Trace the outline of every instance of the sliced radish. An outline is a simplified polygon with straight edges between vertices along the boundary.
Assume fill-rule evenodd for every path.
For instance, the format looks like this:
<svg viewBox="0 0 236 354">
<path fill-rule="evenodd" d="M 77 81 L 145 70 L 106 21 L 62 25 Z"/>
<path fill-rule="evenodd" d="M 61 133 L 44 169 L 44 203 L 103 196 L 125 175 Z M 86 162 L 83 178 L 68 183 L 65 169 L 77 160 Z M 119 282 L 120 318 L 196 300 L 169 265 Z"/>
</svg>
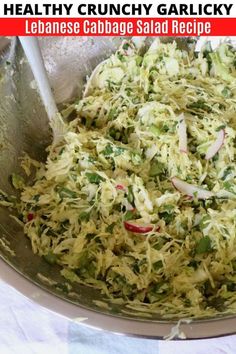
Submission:
<svg viewBox="0 0 236 354">
<path fill-rule="evenodd" d="M 187 128 L 185 118 L 183 112 L 178 118 L 179 123 L 178 124 L 178 128 L 179 144 L 179 148 L 180 152 L 187 153 Z"/>
<path fill-rule="evenodd" d="M 138 233 L 142 234 L 147 233 L 153 230 L 154 228 L 154 226 L 152 225 L 140 224 L 136 222 L 138 221 L 133 220 L 131 221 L 124 221 L 124 226 L 126 230 L 134 233 Z"/>
<path fill-rule="evenodd" d="M 126 189 L 124 185 L 118 184 L 114 187 L 119 190 L 126 191 Z"/>
<path fill-rule="evenodd" d="M 32 213 L 30 213 L 27 215 L 27 219 L 29 222 L 33 220 L 34 218 L 34 214 Z"/>
<path fill-rule="evenodd" d="M 225 131 L 226 130 L 222 129 L 218 132 L 218 135 L 215 141 L 208 149 L 205 156 L 205 159 L 208 160 L 214 157 L 215 155 L 220 149 L 224 143 L 225 135 Z"/>
<path fill-rule="evenodd" d="M 187 195 L 190 197 L 196 197 L 199 199 L 206 199 L 210 198 L 214 196 L 214 193 L 211 192 L 203 189 L 196 186 L 183 181 L 176 177 L 175 177 L 171 179 L 172 181 L 173 186 L 182 193 Z"/>
</svg>

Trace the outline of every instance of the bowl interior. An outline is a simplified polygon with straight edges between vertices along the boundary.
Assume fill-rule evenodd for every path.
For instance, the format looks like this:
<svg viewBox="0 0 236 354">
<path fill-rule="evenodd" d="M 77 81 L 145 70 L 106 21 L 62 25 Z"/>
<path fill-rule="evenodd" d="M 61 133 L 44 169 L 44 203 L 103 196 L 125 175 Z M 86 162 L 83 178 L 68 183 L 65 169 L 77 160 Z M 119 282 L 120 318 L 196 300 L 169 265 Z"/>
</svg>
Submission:
<svg viewBox="0 0 236 354">
<path fill-rule="evenodd" d="M 10 182 L 9 176 L 14 172 L 22 172 L 20 168 L 20 158 L 25 151 L 32 157 L 44 161 L 46 157 L 45 148 L 50 144 L 51 136 L 47 116 L 36 89 L 33 76 L 18 40 L 14 38 L 9 43 L 4 40 L 3 50 L 0 45 L 0 71 L 2 79 L 0 83 L 0 97 L 5 99 L 0 99 L 0 165 L 2 173 L 0 175 L 0 189 L 10 194 L 15 194 Z M 54 295 L 87 309 L 102 313 L 142 322 L 146 318 L 139 315 L 124 313 L 122 306 L 109 304 L 99 308 L 94 300 L 106 302 L 103 295 L 91 288 L 81 285 L 76 285 L 68 292 L 64 279 L 60 275 L 60 267 L 50 265 L 37 255 L 33 255 L 30 242 L 24 235 L 22 227 L 5 208 L 0 208 L 0 256 L 19 273 L 32 282 L 47 290 Z M 40 43 L 46 66 L 57 103 L 61 107 L 65 102 L 69 102 L 72 98 L 80 96 L 87 77 L 96 65 L 110 55 L 123 39 L 119 37 L 62 37 L 50 38 L 40 38 Z M 154 314 L 148 321 L 165 323 L 159 314 Z M 185 44 L 184 40 L 180 40 L 183 46 Z M 150 333 L 142 333 L 148 336 Z"/>
</svg>

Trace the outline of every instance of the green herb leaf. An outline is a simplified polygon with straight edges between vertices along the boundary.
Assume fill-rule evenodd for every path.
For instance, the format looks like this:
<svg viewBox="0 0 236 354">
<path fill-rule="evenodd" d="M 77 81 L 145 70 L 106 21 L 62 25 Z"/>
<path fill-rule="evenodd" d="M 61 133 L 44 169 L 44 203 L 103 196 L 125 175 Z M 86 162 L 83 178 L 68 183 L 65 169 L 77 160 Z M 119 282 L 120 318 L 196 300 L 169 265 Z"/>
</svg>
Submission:
<svg viewBox="0 0 236 354">
<path fill-rule="evenodd" d="M 198 262 L 195 260 L 191 260 L 188 265 L 190 267 L 192 267 L 196 270 L 198 267 Z"/>
<path fill-rule="evenodd" d="M 129 46 L 130 47 L 129 43 L 125 43 L 123 46 L 124 51 L 125 50 L 128 50 Z"/>
<path fill-rule="evenodd" d="M 168 132 L 170 129 L 170 127 L 166 124 L 165 123 L 162 127 L 162 131 L 164 132 Z"/>
<path fill-rule="evenodd" d="M 161 134 L 161 129 L 154 125 L 152 125 L 149 127 L 149 131 L 155 135 L 156 136 L 160 136 Z"/>
<path fill-rule="evenodd" d="M 116 118 L 117 114 L 117 109 L 115 108 L 113 108 L 109 111 L 108 116 L 108 120 L 112 120 Z"/>
<path fill-rule="evenodd" d="M 233 167 L 232 166 L 228 166 L 224 171 L 223 175 L 221 179 L 224 180 L 226 179 L 228 175 L 230 175 L 233 170 Z"/>
<path fill-rule="evenodd" d="M 226 125 L 223 124 L 219 126 L 215 129 L 216 132 L 220 132 L 219 131 L 226 128 Z"/>
<path fill-rule="evenodd" d="M 112 234 L 113 232 L 113 230 L 116 224 L 114 221 L 113 223 L 107 226 L 106 231 L 107 232 Z"/>
<path fill-rule="evenodd" d="M 205 229 L 209 224 L 211 220 L 211 217 L 208 215 L 204 215 L 199 224 L 199 227 L 201 231 Z"/>
<path fill-rule="evenodd" d="M 211 240 L 209 236 L 206 236 L 201 239 L 200 240 L 197 244 L 196 249 L 196 254 L 200 254 L 205 253 L 212 251 Z"/>
<path fill-rule="evenodd" d="M 72 191 L 69 189 L 65 187 L 64 187 L 62 188 L 61 188 L 58 192 L 60 196 L 60 198 L 64 199 L 65 198 L 71 198 L 73 199 L 77 197 L 77 196 L 76 192 Z"/>
<path fill-rule="evenodd" d="M 49 250 L 48 254 L 43 256 L 43 258 L 44 258 L 46 262 L 52 265 L 56 263 L 58 258 L 58 256 L 52 252 L 50 251 Z"/>
<path fill-rule="evenodd" d="M 21 176 L 17 174 L 13 173 L 11 176 L 11 182 L 14 188 L 18 190 L 22 190 L 24 188 L 25 184 L 24 178 Z"/>
<path fill-rule="evenodd" d="M 102 152 L 105 156 L 108 156 L 112 154 L 113 152 L 113 148 L 111 144 L 108 144 Z"/>
<path fill-rule="evenodd" d="M 89 233 L 86 235 L 86 238 L 89 242 L 90 240 L 91 242 L 92 238 L 93 240 L 96 235 L 95 233 Z"/>
<path fill-rule="evenodd" d="M 170 224 L 174 219 L 175 217 L 174 213 L 166 212 L 160 212 L 159 215 L 160 218 L 164 220 L 166 225 Z"/>
<path fill-rule="evenodd" d="M 137 166 L 138 164 L 139 166 L 142 161 L 142 158 L 140 154 L 137 152 L 131 152 L 131 159 L 133 164 Z"/>
<path fill-rule="evenodd" d="M 227 98 L 231 97 L 231 92 L 229 88 L 227 87 L 226 87 L 221 91 L 223 92 L 221 92 L 224 97 Z"/>
<path fill-rule="evenodd" d="M 226 281 L 226 283 L 225 283 L 227 287 L 228 292 L 229 291 L 231 291 L 235 292 L 236 290 L 236 283 L 232 281 Z"/>
<path fill-rule="evenodd" d="M 128 211 L 124 214 L 124 216 L 123 220 L 125 221 L 132 220 L 134 217 L 134 212 L 130 210 Z"/>
<path fill-rule="evenodd" d="M 231 182 L 227 181 L 226 180 L 223 184 L 223 187 L 228 191 L 235 194 L 235 189 L 234 191 L 235 184 Z"/>
<path fill-rule="evenodd" d="M 82 268 L 85 268 L 90 262 L 89 257 L 89 253 L 86 249 L 85 251 L 83 251 L 80 255 L 78 261 L 80 270 Z"/>
<path fill-rule="evenodd" d="M 135 60 L 136 61 L 136 65 L 139 66 L 141 66 L 143 59 L 143 57 L 141 56 L 137 56 Z"/>
<path fill-rule="evenodd" d="M 105 181 L 105 179 L 98 174 L 96 173 L 86 173 L 86 176 L 89 182 L 91 183 L 98 184 L 102 181 Z"/>
<path fill-rule="evenodd" d="M 32 199 L 36 202 L 38 202 L 40 198 L 40 196 L 41 195 L 38 194 L 34 195 Z"/>
<path fill-rule="evenodd" d="M 175 206 L 170 204 L 166 204 L 165 206 L 164 204 L 164 209 L 167 211 L 172 211 L 175 207 Z"/>
<path fill-rule="evenodd" d="M 219 160 L 219 152 L 218 152 L 213 156 L 212 160 L 215 162 Z"/>
<path fill-rule="evenodd" d="M 125 56 L 120 53 L 117 53 L 117 58 L 122 62 L 126 61 L 125 60 Z"/>
<path fill-rule="evenodd" d="M 132 186 L 128 186 L 128 191 L 127 198 L 129 203 L 132 204 L 134 201 L 134 197 L 132 189 Z"/>
<path fill-rule="evenodd" d="M 121 147 L 116 146 L 114 149 L 114 156 L 118 156 L 122 154 L 126 149 Z"/>
<path fill-rule="evenodd" d="M 159 250 L 168 242 L 168 239 L 165 237 L 160 236 L 159 235 L 158 240 L 153 246 L 154 249 Z"/>
<path fill-rule="evenodd" d="M 205 101 L 201 99 L 197 100 L 199 101 L 194 102 L 186 107 L 189 108 L 189 109 L 198 111 L 199 110 L 203 110 L 209 113 L 212 111 L 211 107 L 207 105 Z"/>
<path fill-rule="evenodd" d="M 163 264 L 161 260 L 158 261 L 153 264 L 153 269 L 157 271 L 158 270 L 162 268 L 163 266 Z"/>
<path fill-rule="evenodd" d="M 224 311 L 226 309 L 225 304 L 225 299 L 221 298 L 223 297 L 218 296 L 213 298 L 212 298 L 208 300 L 208 306 L 212 307 L 219 311 Z"/>
<path fill-rule="evenodd" d="M 90 213 L 88 212 L 83 211 L 83 213 L 82 211 L 79 215 L 79 219 L 82 221 L 89 221 L 90 217 Z"/>
<path fill-rule="evenodd" d="M 165 166 L 161 162 L 155 161 L 151 164 L 151 166 L 149 171 L 149 175 L 152 177 L 162 174 L 165 170 Z"/>
<path fill-rule="evenodd" d="M 109 129 L 109 135 L 115 140 L 119 140 L 121 136 L 121 133 L 119 131 L 112 127 L 112 128 Z"/>
</svg>

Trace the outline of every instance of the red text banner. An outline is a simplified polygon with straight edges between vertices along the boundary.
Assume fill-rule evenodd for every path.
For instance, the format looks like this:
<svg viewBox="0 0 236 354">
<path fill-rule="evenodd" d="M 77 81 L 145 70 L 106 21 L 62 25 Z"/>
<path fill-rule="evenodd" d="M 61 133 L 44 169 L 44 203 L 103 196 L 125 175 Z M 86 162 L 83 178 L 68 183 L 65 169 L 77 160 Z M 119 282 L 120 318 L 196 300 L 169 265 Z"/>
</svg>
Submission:
<svg viewBox="0 0 236 354">
<path fill-rule="evenodd" d="M 86 36 L 174 36 L 236 36 L 236 18 L 163 18 L 90 18 L 13 18 L 5 17 L 0 19 L 0 36 L 13 36 L 17 35 L 26 36 Z"/>
</svg>

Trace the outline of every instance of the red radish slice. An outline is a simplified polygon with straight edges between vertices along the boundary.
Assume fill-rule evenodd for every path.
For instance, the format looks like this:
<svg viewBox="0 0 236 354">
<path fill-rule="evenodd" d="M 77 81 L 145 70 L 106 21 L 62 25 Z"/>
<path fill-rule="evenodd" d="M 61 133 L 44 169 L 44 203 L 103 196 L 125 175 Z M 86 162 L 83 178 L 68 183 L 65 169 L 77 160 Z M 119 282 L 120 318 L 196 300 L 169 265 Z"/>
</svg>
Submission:
<svg viewBox="0 0 236 354">
<path fill-rule="evenodd" d="M 126 189 L 124 185 L 118 184 L 117 184 L 115 188 L 119 190 L 121 190 L 125 191 Z"/>
<path fill-rule="evenodd" d="M 214 193 L 211 192 L 203 189 L 196 186 L 183 181 L 176 177 L 175 177 L 171 179 L 172 181 L 173 186 L 179 191 L 184 194 L 188 195 L 190 197 L 196 197 L 199 199 L 206 199 L 210 198 L 214 196 Z"/>
<path fill-rule="evenodd" d="M 222 129 L 218 132 L 218 135 L 215 141 L 208 149 L 205 156 L 205 159 L 208 160 L 214 157 L 215 155 L 220 149 L 224 143 L 225 135 L 225 131 L 226 130 Z"/>
<path fill-rule="evenodd" d="M 27 215 L 27 219 L 29 222 L 33 220 L 34 218 L 34 214 L 32 213 L 30 213 Z"/>
<path fill-rule="evenodd" d="M 183 112 L 178 118 L 179 121 L 178 126 L 179 145 L 179 148 L 180 152 L 187 153 L 187 128 L 185 118 Z"/>
<path fill-rule="evenodd" d="M 132 221 L 124 221 L 124 226 L 126 230 L 134 233 L 138 233 L 142 234 L 147 233 L 153 230 L 154 228 L 154 226 L 152 225 L 139 224 L 134 220 Z"/>
</svg>

